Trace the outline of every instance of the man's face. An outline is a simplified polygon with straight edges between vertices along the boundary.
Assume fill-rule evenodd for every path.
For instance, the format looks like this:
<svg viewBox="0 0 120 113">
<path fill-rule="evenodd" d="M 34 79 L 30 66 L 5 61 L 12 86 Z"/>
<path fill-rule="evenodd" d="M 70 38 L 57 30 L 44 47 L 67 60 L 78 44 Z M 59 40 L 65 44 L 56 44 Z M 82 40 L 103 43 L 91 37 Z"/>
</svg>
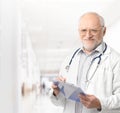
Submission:
<svg viewBox="0 0 120 113">
<path fill-rule="evenodd" d="M 91 52 L 93 50 L 102 42 L 103 38 L 103 37 L 105 33 L 106 28 L 103 26 L 101 26 L 100 21 L 98 17 L 98 16 L 90 14 L 86 14 L 88 15 L 83 16 L 80 21 L 79 28 L 79 32 L 81 41 L 85 50 Z"/>
</svg>

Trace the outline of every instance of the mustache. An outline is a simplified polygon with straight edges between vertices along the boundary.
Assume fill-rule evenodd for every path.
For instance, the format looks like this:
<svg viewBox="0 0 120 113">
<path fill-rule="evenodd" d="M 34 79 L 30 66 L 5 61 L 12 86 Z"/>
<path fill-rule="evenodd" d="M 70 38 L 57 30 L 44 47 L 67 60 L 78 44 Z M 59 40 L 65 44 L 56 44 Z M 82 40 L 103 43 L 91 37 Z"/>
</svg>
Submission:
<svg viewBox="0 0 120 113">
<path fill-rule="evenodd" d="M 84 37 L 83 40 L 94 40 L 96 38 L 90 37 Z"/>
</svg>

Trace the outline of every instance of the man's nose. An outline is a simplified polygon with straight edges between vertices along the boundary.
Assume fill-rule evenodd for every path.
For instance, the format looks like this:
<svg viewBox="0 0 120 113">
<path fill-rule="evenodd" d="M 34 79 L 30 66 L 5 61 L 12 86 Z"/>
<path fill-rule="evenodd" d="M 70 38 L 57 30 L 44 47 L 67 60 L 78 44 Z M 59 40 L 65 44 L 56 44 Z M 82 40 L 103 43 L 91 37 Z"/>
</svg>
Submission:
<svg viewBox="0 0 120 113">
<path fill-rule="evenodd" d="M 92 35 L 91 30 L 87 30 L 86 32 L 86 36 L 89 37 L 93 36 Z"/>
</svg>

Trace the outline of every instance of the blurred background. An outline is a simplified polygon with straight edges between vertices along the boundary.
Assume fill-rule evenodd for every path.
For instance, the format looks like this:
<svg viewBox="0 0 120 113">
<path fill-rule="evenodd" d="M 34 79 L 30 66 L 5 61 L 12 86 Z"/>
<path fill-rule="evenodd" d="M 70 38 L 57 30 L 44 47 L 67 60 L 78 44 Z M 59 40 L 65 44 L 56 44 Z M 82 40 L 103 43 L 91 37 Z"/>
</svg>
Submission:
<svg viewBox="0 0 120 113">
<path fill-rule="evenodd" d="M 119 14 L 120 6 L 120 0 L 0 0 L 0 91 L 1 89 L 0 98 L 0 113 L 53 113 L 62 113 L 62 108 L 54 106 L 50 101 L 48 94 L 51 89 L 52 80 L 58 75 L 60 68 L 62 62 L 67 55 L 73 50 L 79 47 L 80 45 L 79 37 L 77 28 L 78 26 L 78 21 L 80 17 L 83 13 L 93 11 L 98 13 L 104 17 L 107 28 L 107 31 L 104 40 L 111 46 L 119 52 L 120 52 L 120 44 L 119 46 L 120 36 L 119 32 L 120 26 L 120 12 Z"/>
</svg>

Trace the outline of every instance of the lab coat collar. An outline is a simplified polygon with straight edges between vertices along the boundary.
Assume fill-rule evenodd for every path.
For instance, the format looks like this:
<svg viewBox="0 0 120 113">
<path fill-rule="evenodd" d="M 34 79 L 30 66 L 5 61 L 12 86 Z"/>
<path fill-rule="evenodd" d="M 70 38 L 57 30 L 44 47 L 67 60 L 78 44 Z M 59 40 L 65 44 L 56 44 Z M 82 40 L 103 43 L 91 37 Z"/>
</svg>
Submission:
<svg viewBox="0 0 120 113">
<path fill-rule="evenodd" d="M 100 53 L 101 54 L 103 54 L 103 52 L 105 48 L 105 42 L 102 42 L 100 45 L 99 44 L 95 50 L 94 49 L 92 53 L 96 51 Z M 80 54 L 82 52 L 84 52 L 84 49 L 83 44 L 80 48 L 79 52 L 77 53 Z"/>
</svg>

